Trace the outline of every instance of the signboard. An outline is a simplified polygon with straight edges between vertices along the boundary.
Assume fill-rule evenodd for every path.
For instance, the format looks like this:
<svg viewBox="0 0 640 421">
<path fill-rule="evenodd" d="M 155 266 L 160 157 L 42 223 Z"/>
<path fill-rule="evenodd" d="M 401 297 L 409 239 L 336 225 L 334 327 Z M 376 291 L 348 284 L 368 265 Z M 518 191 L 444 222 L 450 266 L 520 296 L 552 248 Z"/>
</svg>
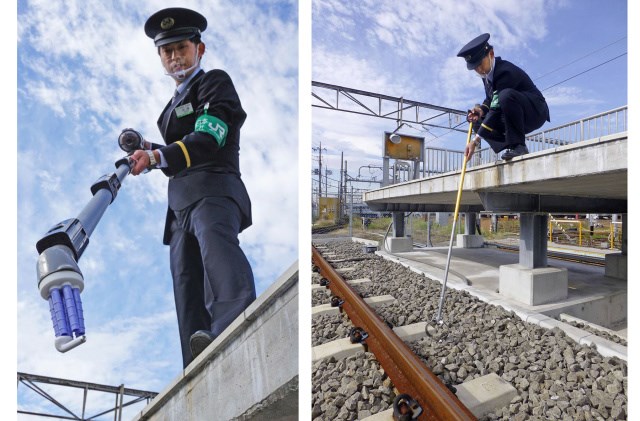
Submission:
<svg viewBox="0 0 640 421">
<path fill-rule="evenodd" d="M 384 153 L 384 158 L 387 158 L 416 161 L 422 161 L 423 157 L 424 143 L 424 137 L 419 137 L 401 134 L 397 133 L 400 137 L 400 142 L 396 144 L 392 143 L 389 139 L 391 132 L 384 132 L 384 145 L 383 149 Z"/>
<path fill-rule="evenodd" d="M 320 210 L 319 214 L 319 218 L 325 220 L 335 220 L 337 216 L 338 206 L 338 198 L 324 197 L 320 197 L 319 202 L 319 206 Z"/>
</svg>

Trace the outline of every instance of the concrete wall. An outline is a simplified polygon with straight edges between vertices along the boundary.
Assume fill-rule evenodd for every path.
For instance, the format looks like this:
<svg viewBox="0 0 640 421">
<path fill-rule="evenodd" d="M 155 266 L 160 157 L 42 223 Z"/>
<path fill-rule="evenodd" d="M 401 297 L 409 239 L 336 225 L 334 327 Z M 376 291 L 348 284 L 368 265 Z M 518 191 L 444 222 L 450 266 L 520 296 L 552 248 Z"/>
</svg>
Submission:
<svg viewBox="0 0 640 421">
<path fill-rule="evenodd" d="M 190 421 L 213 420 L 267 420 L 271 419 L 292 420 L 298 419 L 298 266 L 297 261 L 277 280 L 241 315 L 161 393 L 135 417 L 133 421 Z"/>
<path fill-rule="evenodd" d="M 622 324 L 627 322 L 627 313 L 628 309 L 627 305 L 628 299 L 627 291 L 623 291 L 605 296 L 599 299 L 592 300 L 574 305 L 544 312 L 545 315 L 555 318 L 557 318 L 562 312 L 580 319 L 606 328 L 613 329 Z"/>
</svg>

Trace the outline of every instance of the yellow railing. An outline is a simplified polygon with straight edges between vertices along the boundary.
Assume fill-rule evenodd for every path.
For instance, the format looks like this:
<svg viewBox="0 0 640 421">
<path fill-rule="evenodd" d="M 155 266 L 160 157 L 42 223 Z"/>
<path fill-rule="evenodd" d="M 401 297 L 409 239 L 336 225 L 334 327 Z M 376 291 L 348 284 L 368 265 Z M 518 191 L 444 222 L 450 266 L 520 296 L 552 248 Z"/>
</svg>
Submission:
<svg viewBox="0 0 640 421">
<path fill-rule="evenodd" d="M 621 225 L 617 234 L 619 238 L 620 244 L 622 244 L 622 222 L 614 222 L 612 221 L 610 225 L 610 229 L 609 238 L 610 249 L 615 249 L 615 240 L 616 234 L 614 228 L 616 224 Z"/>
<path fill-rule="evenodd" d="M 582 223 L 581 221 L 569 220 L 553 220 L 553 222 L 550 218 L 549 223 L 549 241 L 553 241 L 553 224 L 559 224 L 563 223 L 568 224 L 576 224 L 578 227 L 577 231 L 578 233 L 578 245 L 582 247 Z"/>
<path fill-rule="evenodd" d="M 621 225 L 621 222 L 611 222 L 608 228 L 598 230 L 591 227 L 586 222 L 577 220 L 559 220 L 550 218 L 549 223 L 549 241 L 553 241 L 554 234 L 553 230 L 554 224 L 562 229 L 562 233 L 556 236 L 556 241 L 561 243 L 561 236 L 565 235 L 568 241 L 573 243 L 575 241 L 577 246 L 597 247 L 601 244 L 606 248 L 606 243 L 610 249 L 621 248 L 622 238 L 622 229 L 620 226 L 617 231 L 614 225 Z M 569 224 L 577 227 L 576 232 L 568 232 L 563 229 L 561 224 Z M 583 240 L 583 223 L 585 226 L 585 231 L 588 236 L 586 240 Z M 598 237 L 603 239 L 598 243 Z M 576 235 L 577 239 L 573 236 Z"/>
</svg>

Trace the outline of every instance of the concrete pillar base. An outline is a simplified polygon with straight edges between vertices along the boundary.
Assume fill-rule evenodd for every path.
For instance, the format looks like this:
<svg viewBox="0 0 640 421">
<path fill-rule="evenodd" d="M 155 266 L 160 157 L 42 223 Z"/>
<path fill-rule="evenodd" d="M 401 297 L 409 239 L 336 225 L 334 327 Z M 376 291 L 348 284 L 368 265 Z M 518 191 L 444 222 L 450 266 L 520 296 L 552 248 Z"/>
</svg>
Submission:
<svg viewBox="0 0 640 421">
<path fill-rule="evenodd" d="M 605 257 L 605 276 L 607 276 L 624 280 L 627 280 L 627 254 L 606 254 Z"/>
<path fill-rule="evenodd" d="M 484 239 L 482 235 L 458 234 L 457 233 L 456 242 L 456 246 L 460 248 L 479 248 L 483 247 Z"/>
<path fill-rule="evenodd" d="M 406 237 L 387 237 L 385 245 L 387 250 L 391 253 L 402 252 L 408 252 L 413 250 L 413 245 L 412 238 Z"/>
<path fill-rule="evenodd" d="M 499 293 L 508 298 L 513 299 L 528 305 L 538 305 L 566 299 L 568 295 L 568 271 L 564 268 L 556 268 L 548 267 L 531 269 L 519 264 L 514 264 L 510 265 L 502 265 L 499 269 Z"/>
</svg>

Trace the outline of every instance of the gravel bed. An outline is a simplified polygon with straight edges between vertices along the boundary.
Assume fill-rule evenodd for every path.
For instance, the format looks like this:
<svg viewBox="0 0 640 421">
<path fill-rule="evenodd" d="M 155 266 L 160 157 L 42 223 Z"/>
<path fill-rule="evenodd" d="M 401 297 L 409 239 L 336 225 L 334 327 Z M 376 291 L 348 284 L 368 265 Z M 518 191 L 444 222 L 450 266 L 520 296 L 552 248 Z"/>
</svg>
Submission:
<svg viewBox="0 0 640 421">
<path fill-rule="evenodd" d="M 315 363 L 312 368 L 312 419 L 321 421 L 346 420 L 358 420 L 391 408 L 395 397 L 392 383 L 376 360 L 374 355 L 368 352 L 360 352 L 353 356 L 338 360 L 331 358 Z"/>
<path fill-rule="evenodd" d="M 431 331 L 431 335 L 409 345 L 445 384 L 455 385 L 494 372 L 515 387 L 518 394 L 508 406 L 486 416 L 482 420 L 516 420 L 539 419 L 584 420 L 627 420 L 627 363 L 617 358 L 602 357 L 595 348 L 578 344 L 559 329 L 548 330 L 521 320 L 512 312 L 486 304 L 466 292 L 448 289 L 443 313 L 444 325 Z M 395 326 L 431 320 L 437 310 L 441 284 L 400 265 L 375 256 L 372 260 L 351 263 L 355 270 L 347 274 L 348 279 L 368 277 L 374 282 L 367 289 L 367 293 L 373 295 L 391 294 L 399 301 L 395 304 L 378 307 L 378 312 L 385 321 Z M 314 367 L 313 385 L 314 419 L 356 419 L 360 417 L 357 412 L 336 404 L 334 393 L 342 386 L 345 367 L 339 361 L 334 364 L 326 364 L 320 377 L 316 377 L 317 363 Z M 332 252 L 339 256 L 363 256 L 361 245 L 349 241 L 328 243 Z M 340 387 L 329 387 L 321 396 L 316 392 L 323 382 L 316 383 L 323 376 L 334 376 Z M 337 404 L 350 400 L 350 406 L 358 407 L 362 395 L 354 399 L 355 394 L 349 395 L 341 394 Z M 323 408 L 332 410 L 328 414 Z"/>
<path fill-rule="evenodd" d="M 320 290 L 316 290 L 312 292 L 312 306 L 316 306 L 330 303 L 331 299 L 331 295 L 326 289 L 322 289 Z"/>
<path fill-rule="evenodd" d="M 312 272 L 312 278 L 311 276 L 312 282 L 312 284 L 319 284 L 319 283 L 322 278 L 319 273 L 315 272 Z"/>
<path fill-rule="evenodd" d="M 351 329 L 354 326 L 345 314 L 335 314 L 333 315 L 317 315 L 312 318 L 312 346 L 316 346 L 328 342 L 348 337 Z"/>
</svg>

